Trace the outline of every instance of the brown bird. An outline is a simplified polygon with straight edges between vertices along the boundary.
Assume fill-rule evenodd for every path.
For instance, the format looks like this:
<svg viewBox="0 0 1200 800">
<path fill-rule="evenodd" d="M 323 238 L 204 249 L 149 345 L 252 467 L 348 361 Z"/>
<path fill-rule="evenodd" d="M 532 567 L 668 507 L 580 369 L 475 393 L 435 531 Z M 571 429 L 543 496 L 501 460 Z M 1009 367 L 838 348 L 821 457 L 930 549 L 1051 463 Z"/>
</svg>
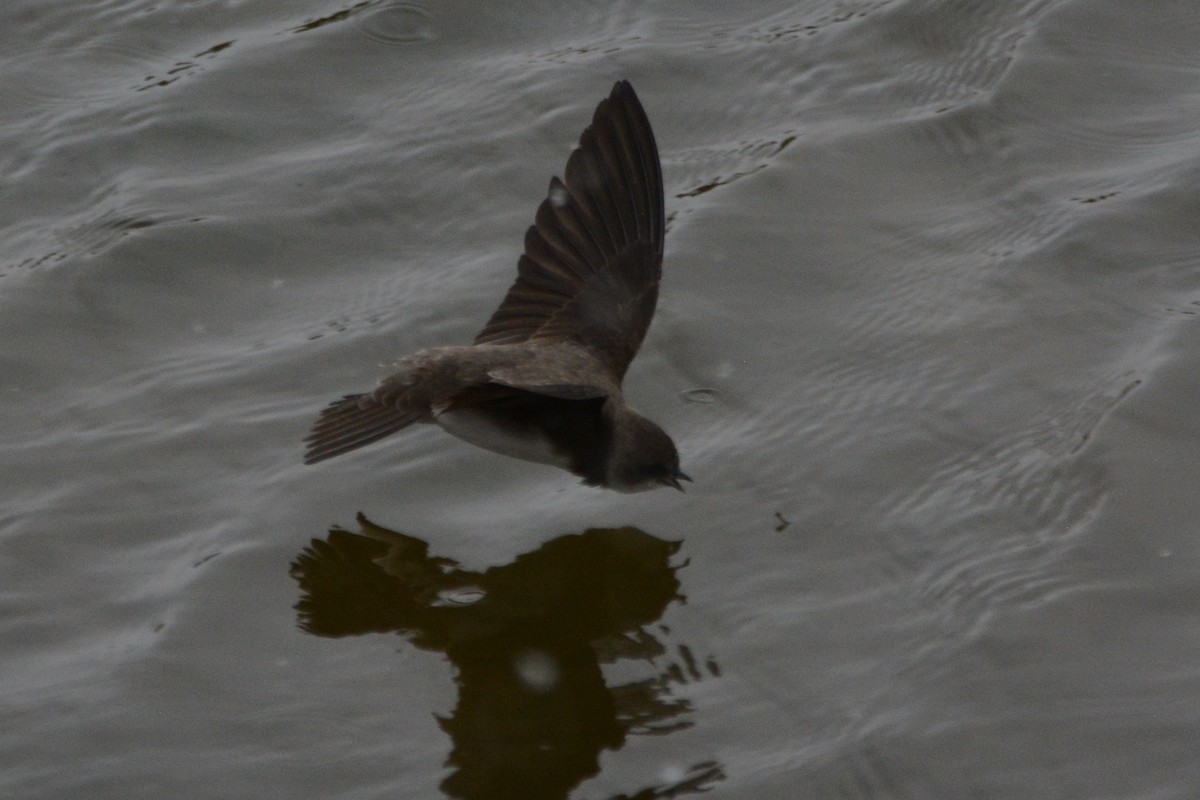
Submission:
<svg viewBox="0 0 1200 800">
<path fill-rule="evenodd" d="M 651 322 L 657 300 L 664 244 L 664 194 L 659 156 L 650 123 L 631 85 L 621 80 L 599 104 L 567 163 L 563 180 L 554 177 L 526 235 L 516 281 L 473 345 L 430 348 L 400 359 L 397 371 L 370 393 L 348 395 L 324 409 L 306 440 L 305 463 L 311 464 L 372 443 L 417 422 L 435 423 L 460 439 L 501 454 L 557 466 L 583 478 L 584 484 L 631 492 L 667 486 L 682 490 L 680 481 L 691 479 L 680 470 L 677 449 L 664 430 L 626 405 L 620 384 Z"/>
</svg>

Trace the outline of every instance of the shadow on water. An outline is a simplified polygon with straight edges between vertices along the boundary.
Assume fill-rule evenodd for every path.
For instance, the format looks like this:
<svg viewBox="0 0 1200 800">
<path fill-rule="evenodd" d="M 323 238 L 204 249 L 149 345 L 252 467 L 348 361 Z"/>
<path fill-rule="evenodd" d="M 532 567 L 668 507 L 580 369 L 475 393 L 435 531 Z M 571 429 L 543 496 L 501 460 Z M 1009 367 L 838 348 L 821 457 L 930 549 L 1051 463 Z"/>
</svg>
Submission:
<svg viewBox="0 0 1200 800">
<path fill-rule="evenodd" d="M 686 646 L 677 648 L 681 662 L 643 679 L 617 686 L 608 686 L 600 666 L 630 659 L 650 663 L 668 649 L 648 629 L 672 602 L 684 600 L 672 561 L 681 543 L 662 540 L 635 528 L 595 529 L 555 539 L 507 564 L 479 572 L 464 570 L 452 559 L 430 555 L 427 541 L 376 525 L 358 514 L 359 532 L 334 527 L 325 539 L 315 540 L 296 557 L 290 571 L 303 593 L 296 607 L 301 628 L 314 635 L 334 637 L 397 632 L 421 649 L 444 653 L 457 670 L 458 703 L 451 715 L 438 721 L 454 745 L 446 764 L 456 769 L 441 784 L 446 795 L 459 798 L 524 798 L 531 800 L 565 798 L 571 789 L 598 771 L 601 750 L 620 748 L 629 734 L 666 734 L 690 726 L 688 701 L 672 696 L 672 686 L 719 672 L 714 661 L 699 665 Z M 610 800 L 648 800 L 702 792 L 724 776 L 718 763 L 705 760 L 651 787 Z"/>
</svg>

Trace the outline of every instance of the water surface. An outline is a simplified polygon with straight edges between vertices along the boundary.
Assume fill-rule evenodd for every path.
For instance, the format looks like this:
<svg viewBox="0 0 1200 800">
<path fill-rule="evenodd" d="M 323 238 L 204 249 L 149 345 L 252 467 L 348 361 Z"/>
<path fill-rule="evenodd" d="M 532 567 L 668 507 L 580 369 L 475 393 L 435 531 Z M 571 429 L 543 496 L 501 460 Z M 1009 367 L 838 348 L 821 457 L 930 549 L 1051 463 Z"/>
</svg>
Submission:
<svg viewBox="0 0 1200 800">
<path fill-rule="evenodd" d="M 1190 798 L 1200 781 L 1194 746 L 1200 731 L 1200 547 L 1196 544 L 1200 315 L 1200 10 L 1186 3 L 1055 0 L 969 4 L 913 0 L 650 4 L 193 3 L 6 3 L 0 17 L 0 391 L 4 395 L 0 522 L 0 794 L 16 797 L 671 797 L 707 790 L 725 797 Z M 524 228 L 597 103 L 621 77 L 633 82 L 658 133 L 670 220 L 659 314 L 625 384 L 631 402 L 675 436 L 694 487 L 631 497 L 584 488 L 563 472 L 497 457 L 425 428 L 317 467 L 302 467 L 300 441 L 317 409 L 339 394 L 369 388 L 391 360 L 415 348 L 470 341 L 511 282 Z"/>
</svg>

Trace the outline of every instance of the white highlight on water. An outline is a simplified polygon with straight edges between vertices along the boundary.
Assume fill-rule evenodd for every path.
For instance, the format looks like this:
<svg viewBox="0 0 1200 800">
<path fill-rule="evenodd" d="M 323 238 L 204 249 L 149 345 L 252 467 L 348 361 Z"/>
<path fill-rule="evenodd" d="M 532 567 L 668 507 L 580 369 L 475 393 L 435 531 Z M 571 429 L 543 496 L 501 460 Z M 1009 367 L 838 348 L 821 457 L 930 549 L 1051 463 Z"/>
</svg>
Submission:
<svg viewBox="0 0 1200 800">
<path fill-rule="evenodd" d="M 514 659 L 514 669 L 523 685 L 531 691 L 537 694 L 546 694 L 554 690 L 560 683 L 560 670 L 556 659 L 544 651 L 531 649 L 518 654 Z"/>
</svg>

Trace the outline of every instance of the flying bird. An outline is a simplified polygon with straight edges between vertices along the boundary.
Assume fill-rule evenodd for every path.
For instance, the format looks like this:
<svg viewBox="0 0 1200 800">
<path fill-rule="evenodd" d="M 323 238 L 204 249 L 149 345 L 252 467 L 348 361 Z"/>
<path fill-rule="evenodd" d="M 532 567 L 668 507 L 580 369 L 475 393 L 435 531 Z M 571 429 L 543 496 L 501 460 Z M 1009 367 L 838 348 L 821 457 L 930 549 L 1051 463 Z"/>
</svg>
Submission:
<svg viewBox="0 0 1200 800">
<path fill-rule="evenodd" d="M 462 440 L 504 455 L 560 467 L 582 478 L 585 484 L 630 493 L 665 486 L 683 490 L 680 482 L 692 480 L 680 470 L 678 452 L 672 439 L 656 424 L 626 405 L 621 382 L 649 327 L 657 301 L 664 246 L 664 194 L 660 162 L 652 129 L 637 95 L 627 81 L 620 81 L 597 107 L 566 165 L 563 179 L 553 178 L 525 238 L 516 281 L 472 345 L 435 347 L 401 358 L 394 372 L 369 393 L 347 395 L 324 408 L 306 440 L 305 463 L 312 464 L 370 444 L 417 422 L 433 423 Z"/>
</svg>

